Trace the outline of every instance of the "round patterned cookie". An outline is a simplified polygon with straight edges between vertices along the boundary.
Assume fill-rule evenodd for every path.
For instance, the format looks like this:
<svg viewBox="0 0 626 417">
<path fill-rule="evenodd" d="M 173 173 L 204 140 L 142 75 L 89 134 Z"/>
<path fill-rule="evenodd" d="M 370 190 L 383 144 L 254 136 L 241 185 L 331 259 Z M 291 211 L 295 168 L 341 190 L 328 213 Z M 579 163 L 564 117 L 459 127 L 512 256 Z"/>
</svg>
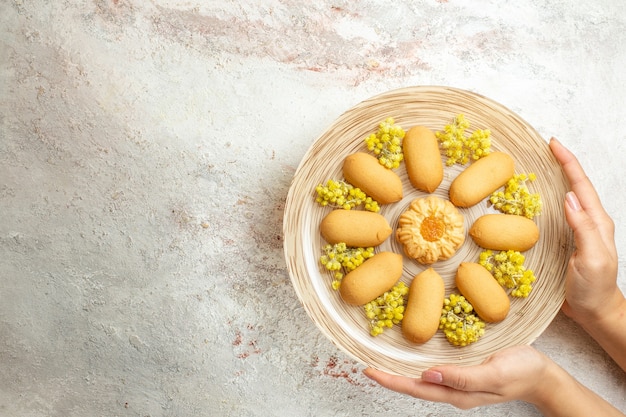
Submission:
<svg viewBox="0 0 626 417">
<path fill-rule="evenodd" d="M 434 196 L 414 199 L 404 213 L 400 215 L 396 232 L 396 239 L 403 244 L 405 254 L 423 264 L 430 264 L 450 258 L 463 243 L 465 239 L 464 226 L 464 218 L 455 206 L 447 200 Z"/>
</svg>

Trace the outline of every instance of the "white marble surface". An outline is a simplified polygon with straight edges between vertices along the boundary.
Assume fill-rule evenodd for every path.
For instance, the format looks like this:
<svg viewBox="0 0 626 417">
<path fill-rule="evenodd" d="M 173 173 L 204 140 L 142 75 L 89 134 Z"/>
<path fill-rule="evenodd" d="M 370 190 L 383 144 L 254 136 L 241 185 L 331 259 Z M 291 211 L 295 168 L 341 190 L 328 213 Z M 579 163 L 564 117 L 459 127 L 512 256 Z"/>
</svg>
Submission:
<svg viewBox="0 0 626 417">
<path fill-rule="evenodd" d="M 145 0 L 37 1 L 4 0 L 0 6 L 0 416 L 406 416 L 537 416 L 534 408 L 520 402 L 460 412 L 448 405 L 423 402 L 380 389 L 360 374 L 362 367 L 331 344 L 308 318 L 293 291 L 282 255 L 282 220 L 284 201 L 294 170 L 315 138 L 341 113 L 361 100 L 390 89 L 414 85 L 446 85 L 475 91 L 510 107 L 547 137 L 555 135 L 578 154 L 617 225 L 616 240 L 621 254 L 626 253 L 624 160 L 626 137 L 622 124 L 626 91 L 626 3 L 620 0 L 598 0 L 593 2 L 526 0 L 511 2 L 489 0 L 349 1 L 255 0 L 251 1 Z M 626 411 L 626 379 L 623 372 L 574 324 L 560 314 L 534 345 L 619 408 Z M 626 289 L 623 255 L 619 283 Z"/>
</svg>

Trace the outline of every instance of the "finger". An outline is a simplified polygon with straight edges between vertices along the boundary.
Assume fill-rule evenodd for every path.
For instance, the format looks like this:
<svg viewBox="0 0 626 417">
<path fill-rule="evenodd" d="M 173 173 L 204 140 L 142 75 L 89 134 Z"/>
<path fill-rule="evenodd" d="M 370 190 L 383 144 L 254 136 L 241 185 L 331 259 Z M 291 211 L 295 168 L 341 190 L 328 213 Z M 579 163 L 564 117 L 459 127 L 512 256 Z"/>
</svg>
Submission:
<svg viewBox="0 0 626 417">
<path fill-rule="evenodd" d="M 442 401 L 449 402 L 460 408 L 469 408 L 477 406 L 499 402 L 499 395 L 491 392 L 491 387 L 483 391 L 478 391 L 471 389 L 460 389 L 461 385 L 467 388 L 465 379 L 463 382 L 457 381 L 451 383 L 451 376 L 452 372 L 448 372 L 445 367 L 441 367 L 427 370 L 422 373 L 422 380 L 429 383 L 423 385 L 421 392 L 424 397 L 428 397 L 433 401 Z M 458 367 L 449 367 L 454 370 L 459 369 Z M 444 373 L 446 376 L 444 380 Z"/>
<path fill-rule="evenodd" d="M 380 385 L 388 389 L 401 393 L 413 396 L 417 396 L 416 383 L 420 380 L 412 378 L 396 375 L 389 374 L 385 372 L 377 370 L 373 368 L 367 368 L 362 372 L 369 378 L 375 381 Z"/>
<path fill-rule="evenodd" d="M 428 401 L 443 402 L 451 404 L 459 408 L 471 408 L 479 405 L 490 404 L 498 402 L 498 396 L 494 394 L 486 392 L 472 392 L 460 391 L 445 385 L 428 382 L 424 379 L 417 379 L 388 374 L 368 367 L 364 372 L 366 376 L 375 381 L 380 385 L 388 389 Z"/>
<path fill-rule="evenodd" d="M 600 200 L 595 188 L 585 173 L 582 167 L 576 157 L 556 139 L 552 138 L 550 142 L 550 147 L 556 158 L 563 168 L 563 170 L 571 185 L 574 195 L 568 195 L 566 207 L 566 217 L 567 215 L 568 204 L 571 209 L 569 213 L 584 210 L 585 216 L 572 215 L 572 219 L 588 217 L 595 223 L 606 248 L 611 249 L 614 253 L 614 225 L 611 219 L 606 212 Z M 578 237 L 584 240 L 584 235 Z M 573 228 L 572 224 L 569 225 Z"/>
<path fill-rule="evenodd" d="M 371 379 L 383 386 L 394 391 L 412 395 L 425 383 L 430 385 L 447 387 L 454 390 L 473 392 L 491 390 L 498 381 L 494 381 L 493 373 L 488 370 L 484 365 L 459 367 L 457 366 L 440 366 L 425 371 L 422 375 L 422 380 L 413 378 L 390 374 L 371 368 L 364 369 L 364 374 Z"/>
<path fill-rule="evenodd" d="M 614 249 L 613 240 L 607 247 L 607 242 L 597 224 L 587 213 L 582 207 L 577 194 L 573 191 L 567 193 L 566 197 L 565 212 L 566 220 L 573 231 L 577 249 L 582 257 L 589 259 L 595 257 L 598 252 L 604 249 L 608 251 L 612 254 Z"/>
<path fill-rule="evenodd" d="M 441 385 L 443 385 L 459 391 L 474 392 L 492 392 L 500 386 L 502 381 L 498 380 L 497 373 L 490 367 L 485 365 L 486 362 L 480 365 L 468 366 L 443 366 L 432 368 L 426 372 L 436 372 L 441 374 Z"/>
<path fill-rule="evenodd" d="M 552 152 L 559 163 L 561 165 L 573 191 L 581 198 L 580 202 L 582 207 L 587 211 L 592 210 L 599 210 L 604 212 L 601 202 L 593 185 L 587 176 L 575 155 L 559 142 L 556 138 L 552 138 L 549 145 Z"/>
</svg>

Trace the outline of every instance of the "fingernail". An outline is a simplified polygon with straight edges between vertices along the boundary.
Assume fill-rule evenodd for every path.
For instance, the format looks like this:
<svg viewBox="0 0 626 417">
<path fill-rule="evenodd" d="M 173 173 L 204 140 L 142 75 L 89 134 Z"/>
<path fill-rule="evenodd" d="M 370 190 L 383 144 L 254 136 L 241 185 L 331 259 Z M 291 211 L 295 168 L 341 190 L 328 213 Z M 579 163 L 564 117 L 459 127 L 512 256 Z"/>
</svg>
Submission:
<svg viewBox="0 0 626 417">
<path fill-rule="evenodd" d="M 554 149 L 556 147 L 561 147 L 563 146 L 560 141 L 556 138 L 555 137 L 551 137 L 549 141 L 549 145 L 550 149 Z"/>
<path fill-rule="evenodd" d="M 436 384 L 441 384 L 443 381 L 443 376 L 440 372 L 428 370 L 423 372 L 421 377 L 423 381 Z"/>
<path fill-rule="evenodd" d="M 579 201 L 576 195 L 573 191 L 571 191 L 566 194 L 566 201 L 568 205 L 571 209 L 575 211 L 579 211 L 581 210 L 581 206 Z"/>
</svg>

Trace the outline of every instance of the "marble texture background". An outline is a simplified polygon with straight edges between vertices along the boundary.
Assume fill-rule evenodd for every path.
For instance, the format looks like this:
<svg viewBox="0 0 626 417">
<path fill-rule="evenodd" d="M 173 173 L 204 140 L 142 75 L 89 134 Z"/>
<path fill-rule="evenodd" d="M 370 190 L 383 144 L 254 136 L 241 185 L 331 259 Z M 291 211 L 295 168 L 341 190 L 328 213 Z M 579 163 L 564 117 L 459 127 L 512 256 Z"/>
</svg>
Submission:
<svg viewBox="0 0 626 417">
<path fill-rule="evenodd" d="M 620 0 L 574 1 L 423 0 L 399 3 L 388 0 L 303 2 L 294 0 L 83 0 L 79 1 L 3 0 L 0 11 L 0 416 L 448 416 L 538 416 L 533 406 L 515 402 L 461 412 L 448 405 L 425 402 L 383 390 L 361 375 L 362 367 L 325 339 L 307 316 L 293 291 L 283 258 L 282 221 L 285 197 L 295 170 L 308 147 L 338 115 L 363 99 L 387 90 L 412 85 L 445 85 L 472 90 L 506 105 L 534 126 L 546 139 L 555 135 L 578 155 L 616 223 L 618 252 L 626 254 L 624 162 L 626 135 L 621 127 L 626 93 L 626 3 Z M 626 411 L 626 379 L 623 373 L 584 332 L 560 314 L 534 345 L 622 410 Z M 623 255 L 618 283 L 626 289 Z"/>
</svg>

